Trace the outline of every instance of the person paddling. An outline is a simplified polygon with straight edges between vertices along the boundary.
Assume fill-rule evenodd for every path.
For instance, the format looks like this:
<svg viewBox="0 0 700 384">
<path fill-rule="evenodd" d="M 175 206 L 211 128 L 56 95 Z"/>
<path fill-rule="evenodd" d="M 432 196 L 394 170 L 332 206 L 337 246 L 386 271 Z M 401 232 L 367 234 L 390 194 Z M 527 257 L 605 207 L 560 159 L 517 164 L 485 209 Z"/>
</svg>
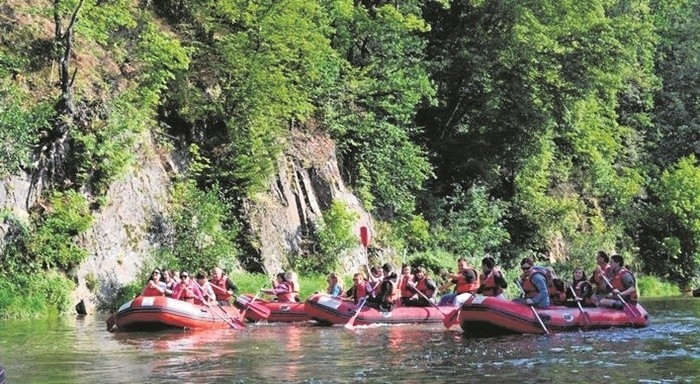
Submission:
<svg viewBox="0 0 700 384">
<path fill-rule="evenodd" d="M 152 272 L 146 285 L 141 292 L 141 296 L 165 296 L 167 292 L 166 283 L 162 281 L 162 274 L 159 268 L 155 268 Z"/>
<path fill-rule="evenodd" d="M 474 268 L 470 266 L 468 261 L 464 258 L 459 258 L 457 261 L 457 272 L 453 274 L 448 275 L 451 280 L 444 284 L 439 289 L 439 291 L 443 292 L 455 285 L 455 289 L 454 293 L 444 294 L 440 301 L 440 305 L 454 305 L 457 296 L 468 293 L 471 294 L 475 293 L 479 286 L 479 278 L 478 274 Z"/>
<path fill-rule="evenodd" d="M 514 301 L 540 308 L 545 308 L 549 307 L 550 303 L 548 288 L 549 285 L 547 276 L 548 272 L 546 268 L 535 266 L 534 261 L 530 258 L 524 258 L 521 262 L 521 268 L 522 272 L 521 277 L 522 281 L 521 286 L 525 297 L 521 299 L 515 299 Z"/>
<path fill-rule="evenodd" d="M 368 298 L 367 302 L 369 306 L 379 309 L 382 311 L 390 312 L 399 298 L 400 292 L 398 288 L 398 278 L 393 265 L 386 263 L 382 266 L 382 272 L 384 277 L 378 287 L 376 296 Z"/>
<path fill-rule="evenodd" d="M 587 278 L 583 268 L 577 266 L 572 273 L 572 281 L 570 285 L 571 288 L 567 290 L 566 296 L 568 303 L 572 300 L 576 301 L 580 301 L 583 306 L 596 306 L 591 299 L 593 293 L 593 289 Z"/>
<path fill-rule="evenodd" d="M 505 299 L 504 291 L 507 287 L 507 283 L 502 274 L 496 266 L 495 259 L 491 256 L 487 256 L 482 259 L 482 273 L 480 276 L 481 283 L 479 287 L 476 291 L 477 294 L 481 294 L 485 296 L 492 296 Z"/>
<path fill-rule="evenodd" d="M 172 295 L 172 298 L 181 300 L 190 303 L 199 305 L 203 304 L 208 305 L 203 296 L 203 293 L 194 281 L 190 277 L 188 271 L 182 271 L 180 274 L 180 283 L 176 285 Z"/>
<path fill-rule="evenodd" d="M 222 268 L 216 267 L 212 269 L 212 276 L 209 282 L 214 289 L 214 293 L 218 304 L 223 306 L 230 305 L 229 301 L 233 294 L 234 295 L 238 288 L 228 276 L 224 274 Z"/>
<path fill-rule="evenodd" d="M 276 275 L 276 279 L 273 283 L 273 289 L 261 289 L 261 292 L 272 295 L 276 296 L 277 302 L 295 302 L 294 295 L 292 289 L 286 279 L 284 273 L 279 273 Z"/>
<path fill-rule="evenodd" d="M 417 293 L 414 297 L 402 301 L 403 305 L 417 307 L 426 307 L 434 304 L 438 288 L 434 280 L 429 277 L 425 268 L 421 266 L 415 269 L 415 272 L 413 281 L 408 283 L 409 289 Z"/>
<path fill-rule="evenodd" d="M 612 291 L 599 301 L 599 306 L 609 307 L 619 309 L 623 309 L 626 301 L 626 303 L 636 304 L 638 297 L 636 287 L 636 283 L 634 275 L 624 266 L 624 260 L 622 256 L 618 255 L 612 255 L 610 259 L 611 272 L 613 277 L 610 281 L 610 285 L 612 285 Z M 620 300 L 621 298 L 624 302 Z"/>
<path fill-rule="evenodd" d="M 369 282 L 365 280 L 363 273 L 355 273 L 353 276 L 353 286 L 345 293 L 345 297 L 352 298 L 355 304 L 359 304 L 360 302 L 368 299 L 369 297 L 374 296 L 373 287 Z"/>
</svg>

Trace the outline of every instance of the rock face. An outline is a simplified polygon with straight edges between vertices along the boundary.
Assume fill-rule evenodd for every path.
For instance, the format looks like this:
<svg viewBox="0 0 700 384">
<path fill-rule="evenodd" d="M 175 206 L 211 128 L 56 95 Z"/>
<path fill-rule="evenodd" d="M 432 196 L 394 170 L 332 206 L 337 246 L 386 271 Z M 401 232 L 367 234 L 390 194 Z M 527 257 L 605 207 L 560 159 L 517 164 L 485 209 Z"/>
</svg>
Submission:
<svg viewBox="0 0 700 384">
<path fill-rule="evenodd" d="M 316 132 L 311 133 L 296 131 L 291 133 L 289 150 L 278 162 L 278 172 L 271 184 L 267 194 L 256 197 L 255 201 L 250 203 L 247 211 L 252 230 L 258 238 L 260 254 L 268 272 L 274 273 L 287 263 L 286 254 L 306 254 L 311 250 L 307 237 L 315 226 L 323 211 L 328 209 L 334 200 L 342 201 L 349 209 L 358 213 L 359 219 L 355 224 L 354 233 L 359 234 L 361 225 L 371 228 L 371 216 L 363 210 L 357 197 L 348 191 L 342 180 L 335 151 L 335 145 L 328 137 Z M 367 256 L 363 253 L 358 239 L 358 248 L 350 254 L 340 255 L 343 272 L 353 272 L 361 269 L 362 265 L 367 263 Z"/>
<path fill-rule="evenodd" d="M 110 186 L 105 203 L 94 215 L 93 227 L 76 238 L 76 242 L 89 251 L 89 258 L 69 274 L 77 284 L 73 299 L 75 303 L 83 301 L 87 312 L 92 313 L 99 304 L 110 302 L 121 286 L 133 282 L 142 271 L 147 256 L 158 246 L 149 235 L 149 228 L 154 219 L 166 217 L 169 187 L 172 174 L 180 171 L 175 155 L 161 155 L 150 137 L 146 137 L 137 151 L 139 160 L 136 168 Z M 334 199 L 342 201 L 360 217 L 353 231 L 359 235 L 360 226 L 371 227 L 371 218 L 362 208 L 357 198 L 347 190 L 341 178 L 333 141 L 319 133 L 305 133 L 296 131 L 291 133 L 287 152 L 278 160 L 279 169 L 267 192 L 246 203 L 247 216 L 260 258 L 268 271 L 274 273 L 287 263 L 287 254 L 305 254 L 312 248 L 307 239 L 309 231 Z M 14 176 L 3 181 L 0 191 L 0 209 L 8 209 L 17 217 L 26 219 L 30 208 L 36 202 L 29 178 Z M 346 272 L 357 271 L 368 261 L 358 241 L 356 251 L 341 256 L 342 269 Z M 5 234 L 7 228 L 0 226 L 0 236 Z"/>
</svg>

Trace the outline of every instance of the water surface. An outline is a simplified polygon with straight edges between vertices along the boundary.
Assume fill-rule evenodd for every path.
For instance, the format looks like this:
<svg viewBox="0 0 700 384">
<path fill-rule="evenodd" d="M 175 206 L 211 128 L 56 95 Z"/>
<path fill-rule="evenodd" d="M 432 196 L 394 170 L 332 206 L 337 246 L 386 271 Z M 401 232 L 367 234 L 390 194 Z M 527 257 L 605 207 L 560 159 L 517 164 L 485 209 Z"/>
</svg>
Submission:
<svg viewBox="0 0 700 384">
<path fill-rule="evenodd" d="M 651 317 L 651 326 L 643 329 L 617 329 L 544 335 L 514 335 L 492 338 L 464 339 L 458 327 L 446 331 L 442 325 L 366 326 L 348 330 L 341 326 L 323 327 L 312 323 L 252 325 L 241 331 L 227 330 L 199 332 L 165 331 L 146 333 L 110 333 L 105 330 L 104 316 L 68 317 L 53 320 L 0 322 L 0 365 L 5 366 L 8 383 L 258 383 L 280 382 L 333 383 L 359 382 L 448 383 L 518 382 L 523 383 L 635 382 L 640 383 L 699 383 L 700 376 L 700 299 L 680 299 L 648 300 L 643 302 Z"/>
</svg>

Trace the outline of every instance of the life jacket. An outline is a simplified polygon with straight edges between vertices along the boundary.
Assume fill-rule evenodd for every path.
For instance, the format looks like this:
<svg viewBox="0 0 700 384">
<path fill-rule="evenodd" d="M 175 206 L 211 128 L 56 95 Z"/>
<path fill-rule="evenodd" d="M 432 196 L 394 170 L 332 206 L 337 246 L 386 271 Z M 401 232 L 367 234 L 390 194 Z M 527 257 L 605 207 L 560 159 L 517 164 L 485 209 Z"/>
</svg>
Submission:
<svg viewBox="0 0 700 384">
<path fill-rule="evenodd" d="M 355 304 L 359 303 L 359 301 L 368 296 L 372 290 L 372 288 L 369 282 L 364 281 L 362 284 L 354 286 L 354 300 Z"/>
<path fill-rule="evenodd" d="M 186 302 L 191 303 L 195 303 L 196 296 L 191 285 L 189 286 L 182 283 L 181 283 L 179 299 Z"/>
<path fill-rule="evenodd" d="M 504 293 L 503 288 L 499 286 L 496 282 L 496 277 L 497 273 L 500 277 L 500 272 L 491 272 L 488 276 L 484 276 L 484 274 L 481 274 L 480 279 L 482 282 L 480 286 L 484 296 L 497 296 Z"/>
<path fill-rule="evenodd" d="M 278 293 L 276 293 L 278 303 L 279 302 L 295 302 L 294 292 L 293 291 L 291 285 L 290 287 L 291 282 L 283 282 L 274 289 L 278 289 L 282 287 L 286 288 L 286 291 L 281 291 Z"/>
<path fill-rule="evenodd" d="M 409 298 L 413 297 L 415 293 L 408 287 L 408 282 L 413 280 L 413 275 L 407 275 L 409 276 L 402 275 L 401 278 L 399 285 L 400 293 L 400 297 L 403 298 Z"/>
<path fill-rule="evenodd" d="M 534 275 L 538 273 L 543 275 L 546 279 L 547 283 L 547 287 L 550 298 L 555 295 L 558 296 L 559 292 L 554 286 L 553 277 L 550 270 L 546 268 L 533 266 L 528 273 L 524 278 L 522 283 L 522 287 L 526 298 L 530 298 L 535 297 L 538 293 L 537 289 L 531 280 Z"/>
<path fill-rule="evenodd" d="M 584 279 L 578 281 L 574 281 L 572 285 L 575 292 L 577 296 L 584 299 L 590 296 L 590 283 Z M 588 287 L 588 293 L 586 293 L 586 287 Z"/>
<path fill-rule="evenodd" d="M 615 290 L 617 289 L 622 292 L 627 289 L 622 282 L 622 278 L 625 274 L 629 274 L 634 280 L 633 274 L 627 269 L 623 267 L 616 274 L 611 280 L 611 284 Z M 626 297 L 624 295 L 623 298 L 626 301 L 633 303 L 637 303 L 638 297 L 636 291 Z M 636 279 L 635 282 L 636 284 Z"/>
<path fill-rule="evenodd" d="M 141 296 L 164 296 L 164 293 L 162 293 L 156 288 L 149 285 L 145 288 L 143 295 Z"/>
<path fill-rule="evenodd" d="M 472 268 L 468 266 L 467 270 L 471 270 L 474 274 L 475 278 L 472 282 L 468 282 L 464 271 L 461 272 L 456 280 L 456 285 L 455 292 L 456 294 L 471 293 L 475 293 L 479 287 L 480 283 L 479 274 Z"/>
<path fill-rule="evenodd" d="M 593 272 L 589 281 L 596 285 L 596 293 L 601 294 L 605 294 L 610 292 L 610 288 L 605 281 L 602 276 L 609 276 L 611 267 L 611 265 L 606 263 L 605 267 L 602 267 L 602 273 L 597 267 L 594 272 Z"/>
<path fill-rule="evenodd" d="M 434 293 L 434 290 L 427 285 L 428 278 L 426 276 L 424 279 L 416 281 L 415 288 L 428 298 L 432 298 Z"/>
<path fill-rule="evenodd" d="M 216 301 L 228 301 L 231 297 L 227 290 L 227 284 L 228 277 L 222 274 L 222 278 L 218 279 L 213 278 L 208 282 L 213 286 L 220 288 L 218 289 L 213 288 L 213 293 L 214 291 Z"/>
<path fill-rule="evenodd" d="M 400 287 L 396 280 L 396 275 L 393 275 L 394 277 L 385 278 L 382 282 L 382 284 L 387 281 L 390 283 L 390 291 L 386 297 L 386 302 L 390 303 L 394 303 L 400 301 L 401 295 Z M 385 292 L 380 292 L 383 293 Z M 382 296 L 384 295 L 379 295 Z"/>
</svg>

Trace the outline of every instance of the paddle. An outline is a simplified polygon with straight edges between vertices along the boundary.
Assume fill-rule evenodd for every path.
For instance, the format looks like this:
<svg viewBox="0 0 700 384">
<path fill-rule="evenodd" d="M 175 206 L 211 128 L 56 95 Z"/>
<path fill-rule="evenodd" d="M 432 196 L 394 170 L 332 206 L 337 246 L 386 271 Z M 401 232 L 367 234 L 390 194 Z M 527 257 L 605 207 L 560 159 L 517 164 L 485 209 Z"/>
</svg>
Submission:
<svg viewBox="0 0 700 384">
<path fill-rule="evenodd" d="M 266 307 L 258 305 L 254 305 L 254 312 L 258 313 L 261 317 L 267 318 L 270 314 L 270 309 Z M 244 318 L 245 312 L 250 308 L 257 297 L 258 293 L 252 300 L 245 304 L 245 308 L 243 310 L 240 314 L 240 318 Z M 228 293 L 228 291 L 225 291 L 220 287 L 216 285 L 210 284 L 213 288 L 219 290 L 219 291 Z"/>
<path fill-rule="evenodd" d="M 590 327 L 591 323 L 590 314 L 584 310 L 580 302 L 580 298 L 577 295 L 573 286 L 570 285 L 569 287 L 578 306 L 581 312 L 587 327 Z"/>
<path fill-rule="evenodd" d="M 615 294 L 622 303 L 623 303 L 623 307 L 624 311 L 630 319 L 633 325 L 636 318 L 642 317 L 641 313 L 637 309 L 637 308 L 632 306 L 624 300 L 620 293 Z M 609 286 L 611 290 L 615 289 L 603 272 L 600 275 L 608 286 Z"/>
<path fill-rule="evenodd" d="M 368 228 L 365 226 L 360 226 L 360 240 L 362 245 L 364 249 L 365 255 L 368 259 L 368 247 L 370 240 L 370 236 Z M 349 329 L 353 329 L 355 321 L 361 310 L 367 301 L 370 293 L 369 291 L 358 307 L 355 313 L 349 320 L 345 325 L 345 328 Z M 369 271 L 370 275 L 371 277 L 371 271 Z"/>
<path fill-rule="evenodd" d="M 353 329 L 355 320 L 359 314 L 361 310 L 367 301 L 368 297 L 366 296 L 362 301 L 358 307 L 354 315 L 349 319 L 348 323 L 346 323 L 344 327 L 348 329 Z"/>
<path fill-rule="evenodd" d="M 413 285 L 410 286 L 414 289 L 412 290 L 417 293 L 440 312 L 443 316 L 443 321 L 444 323 L 444 318 L 448 316 L 449 315 L 444 312 L 443 312 L 441 308 L 431 300 L 427 298 L 424 294 Z"/>
<path fill-rule="evenodd" d="M 236 319 L 232 318 L 218 302 L 215 297 L 213 297 L 205 290 L 203 288 L 196 280 L 192 281 L 199 287 L 201 291 L 214 301 L 221 311 L 228 316 L 228 319 L 221 314 L 215 311 L 211 311 L 214 313 L 220 318 L 226 322 L 233 329 L 241 329 L 245 327 L 244 323 L 240 319 Z"/>
<path fill-rule="evenodd" d="M 533 313 L 534 314 L 545 333 L 545 334 L 549 334 L 548 330 L 545 325 L 540 316 L 536 310 L 533 304 L 525 304 L 530 307 Z M 515 281 L 516 284 L 523 293 L 524 296 L 526 293 L 523 288 L 519 280 L 517 278 Z"/>
</svg>

